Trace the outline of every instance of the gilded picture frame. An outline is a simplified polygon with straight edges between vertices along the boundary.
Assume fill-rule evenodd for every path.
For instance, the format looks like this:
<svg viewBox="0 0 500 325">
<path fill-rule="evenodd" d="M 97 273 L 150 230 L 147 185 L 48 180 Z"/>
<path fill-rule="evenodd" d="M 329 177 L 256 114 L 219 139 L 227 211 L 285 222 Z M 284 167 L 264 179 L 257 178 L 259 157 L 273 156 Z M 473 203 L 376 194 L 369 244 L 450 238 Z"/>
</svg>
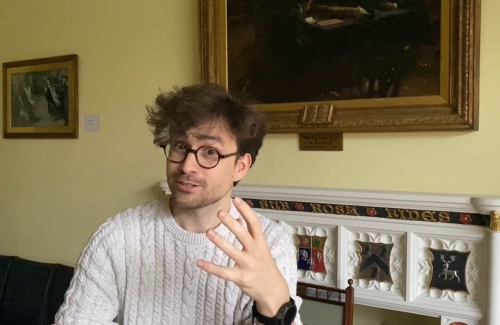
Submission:
<svg viewBox="0 0 500 325">
<path fill-rule="evenodd" d="M 441 0 L 439 19 L 439 39 L 438 72 L 436 82 L 438 90 L 435 94 L 396 97 L 386 96 L 375 98 L 334 99 L 305 101 L 257 102 L 252 103 L 267 116 L 269 133 L 332 133 L 373 132 L 478 130 L 480 15 L 480 0 Z M 199 0 L 199 34 L 201 83 L 217 83 L 232 92 L 230 86 L 229 57 L 233 51 L 228 41 L 234 34 L 228 26 L 228 1 L 235 2 L 239 0 Z M 298 1 L 300 13 L 304 9 L 301 5 L 312 1 Z M 272 95 L 274 86 L 262 89 Z M 233 60 L 233 66 L 240 64 L 238 60 Z M 307 16 L 305 20 L 315 20 Z M 295 93 L 294 89 L 290 88 L 290 93 Z M 335 23 L 335 19 L 326 21 Z M 349 75 L 349 70 L 343 75 Z M 355 61 L 352 66 L 356 67 Z"/>
<path fill-rule="evenodd" d="M 78 58 L 76 54 L 27 60 L 3 63 L 3 138 L 78 138 Z"/>
</svg>

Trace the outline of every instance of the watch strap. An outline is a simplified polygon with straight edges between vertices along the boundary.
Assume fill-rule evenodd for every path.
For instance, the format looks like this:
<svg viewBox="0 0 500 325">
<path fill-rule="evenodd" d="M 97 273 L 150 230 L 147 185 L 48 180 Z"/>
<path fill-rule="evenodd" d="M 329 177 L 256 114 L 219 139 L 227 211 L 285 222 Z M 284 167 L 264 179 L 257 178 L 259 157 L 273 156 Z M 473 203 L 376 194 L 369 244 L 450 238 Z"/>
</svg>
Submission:
<svg viewBox="0 0 500 325">
<path fill-rule="evenodd" d="M 252 324 L 255 324 L 255 318 L 260 324 L 267 325 L 290 325 L 293 323 L 293 319 L 289 324 L 284 324 L 284 316 L 285 318 L 284 312 L 291 306 L 295 305 L 295 302 L 291 297 L 290 300 L 281 307 L 278 312 L 274 317 L 268 317 L 258 312 L 255 301 L 253 302 L 252 311 Z"/>
</svg>

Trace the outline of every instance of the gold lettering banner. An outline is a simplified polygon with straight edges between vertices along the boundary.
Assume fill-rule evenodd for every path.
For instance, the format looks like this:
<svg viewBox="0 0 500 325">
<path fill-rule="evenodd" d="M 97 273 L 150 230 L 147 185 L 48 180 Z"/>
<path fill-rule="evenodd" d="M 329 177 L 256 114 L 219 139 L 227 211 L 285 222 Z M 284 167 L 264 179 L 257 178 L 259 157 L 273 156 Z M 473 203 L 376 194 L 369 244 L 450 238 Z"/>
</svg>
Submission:
<svg viewBox="0 0 500 325">
<path fill-rule="evenodd" d="M 322 213 L 326 214 L 380 218 L 429 222 L 449 223 L 458 224 L 484 226 L 488 226 L 490 216 L 474 213 L 468 213 L 444 211 L 419 210 L 409 209 L 401 209 L 386 207 L 376 207 L 347 205 L 305 202 L 300 202 L 243 198 L 252 208 L 265 209 L 317 213 Z"/>
</svg>

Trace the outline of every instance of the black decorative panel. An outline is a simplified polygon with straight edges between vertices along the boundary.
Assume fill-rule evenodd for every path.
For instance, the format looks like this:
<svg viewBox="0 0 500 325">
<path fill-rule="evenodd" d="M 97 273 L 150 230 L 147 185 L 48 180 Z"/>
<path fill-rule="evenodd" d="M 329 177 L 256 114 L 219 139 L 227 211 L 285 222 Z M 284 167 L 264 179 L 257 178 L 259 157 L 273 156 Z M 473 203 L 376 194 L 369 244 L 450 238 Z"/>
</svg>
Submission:
<svg viewBox="0 0 500 325">
<path fill-rule="evenodd" d="M 317 213 L 336 215 L 356 216 L 374 218 L 395 219 L 409 221 L 418 221 L 430 223 L 447 223 L 467 225 L 489 226 L 490 222 L 490 216 L 481 214 L 446 211 L 404 209 L 389 207 L 377 207 L 348 205 L 336 204 L 335 202 L 329 203 L 324 203 L 272 200 L 249 198 L 243 198 L 250 206 L 254 208 L 275 210 Z"/>
<path fill-rule="evenodd" d="M 429 248 L 429 250 L 433 256 L 432 262 L 432 278 L 429 287 L 444 290 L 461 291 L 469 293 L 466 282 L 466 267 L 470 252 L 465 252 L 441 250 L 437 250 Z"/>
<path fill-rule="evenodd" d="M 357 242 L 360 247 L 360 263 L 358 279 L 374 280 L 380 282 L 393 282 L 390 270 L 390 262 L 391 252 L 394 245 L 393 243 L 389 244 L 357 241 Z"/>
</svg>

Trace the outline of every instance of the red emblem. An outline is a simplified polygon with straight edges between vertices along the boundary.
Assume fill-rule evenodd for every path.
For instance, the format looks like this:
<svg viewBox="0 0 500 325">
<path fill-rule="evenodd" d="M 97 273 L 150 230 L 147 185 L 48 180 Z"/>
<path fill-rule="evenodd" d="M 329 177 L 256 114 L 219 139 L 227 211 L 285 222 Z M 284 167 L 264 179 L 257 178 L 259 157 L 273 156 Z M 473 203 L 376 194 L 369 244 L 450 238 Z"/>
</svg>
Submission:
<svg viewBox="0 0 500 325">
<path fill-rule="evenodd" d="M 311 270 L 316 273 L 322 273 L 327 274 L 326 269 L 323 258 L 324 258 L 323 249 L 314 249 L 313 247 L 311 255 Z"/>
<path fill-rule="evenodd" d="M 463 224 L 470 224 L 472 221 L 472 219 L 470 215 L 464 213 L 460 215 L 460 222 Z"/>
<path fill-rule="evenodd" d="M 367 215 L 371 217 L 373 217 L 377 215 L 377 213 L 375 209 L 371 207 L 368 207 L 366 210 Z"/>
<path fill-rule="evenodd" d="M 297 251 L 297 264 L 298 268 L 307 271 L 311 271 L 317 273 L 327 273 L 324 260 L 324 250 L 327 237 L 314 236 L 304 235 L 296 235 L 297 240 L 298 244 Z"/>
<path fill-rule="evenodd" d="M 302 245 L 300 246 L 309 246 L 309 239 L 307 237 L 303 237 L 301 240 L 300 244 Z"/>
<path fill-rule="evenodd" d="M 304 209 L 304 207 L 302 203 L 296 203 L 295 206 L 296 209 L 300 211 L 303 211 Z"/>
<path fill-rule="evenodd" d="M 253 207 L 253 202 L 250 200 L 245 200 L 246 203 L 251 207 Z"/>
</svg>

